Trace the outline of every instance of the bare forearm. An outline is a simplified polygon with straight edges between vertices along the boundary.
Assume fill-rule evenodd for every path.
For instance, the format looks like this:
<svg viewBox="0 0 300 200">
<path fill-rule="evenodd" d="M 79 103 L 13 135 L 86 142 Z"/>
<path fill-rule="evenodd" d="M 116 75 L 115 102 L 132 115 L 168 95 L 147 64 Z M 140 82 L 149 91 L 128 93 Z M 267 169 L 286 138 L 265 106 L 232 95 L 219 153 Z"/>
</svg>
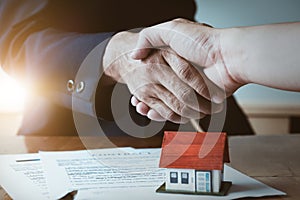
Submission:
<svg viewBox="0 0 300 200">
<path fill-rule="evenodd" d="M 244 84 L 251 83 L 255 83 L 281 89 L 300 91 L 300 81 L 299 77 L 300 71 L 300 23 L 287 23 L 285 24 L 277 24 L 240 28 L 226 29 L 220 30 L 221 34 L 221 48 L 224 62 L 230 74 L 236 81 Z"/>
</svg>

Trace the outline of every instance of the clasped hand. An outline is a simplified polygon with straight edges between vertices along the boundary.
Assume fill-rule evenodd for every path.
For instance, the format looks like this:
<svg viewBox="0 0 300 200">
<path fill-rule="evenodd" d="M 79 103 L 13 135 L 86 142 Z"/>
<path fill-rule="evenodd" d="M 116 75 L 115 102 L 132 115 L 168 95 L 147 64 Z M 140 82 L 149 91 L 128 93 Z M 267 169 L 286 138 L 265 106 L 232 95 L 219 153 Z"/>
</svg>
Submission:
<svg viewBox="0 0 300 200">
<path fill-rule="evenodd" d="M 190 119 L 200 119 L 206 115 L 221 111 L 223 107 L 222 102 L 224 98 L 223 90 L 208 79 L 201 69 L 196 67 L 169 48 L 162 48 L 152 49 L 143 60 L 132 59 L 132 54 L 138 41 L 139 33 L 124 32 L 120 32 L 113 37 L 107 47 L 103 59 L 104 73 L 114 81 L 126 84 L 133 96 L 131 102 L 136 108 L 137 112 L 153 120 L 160 121 L 168 120 L 175 123 L 185 123 Z"/>
</svg>

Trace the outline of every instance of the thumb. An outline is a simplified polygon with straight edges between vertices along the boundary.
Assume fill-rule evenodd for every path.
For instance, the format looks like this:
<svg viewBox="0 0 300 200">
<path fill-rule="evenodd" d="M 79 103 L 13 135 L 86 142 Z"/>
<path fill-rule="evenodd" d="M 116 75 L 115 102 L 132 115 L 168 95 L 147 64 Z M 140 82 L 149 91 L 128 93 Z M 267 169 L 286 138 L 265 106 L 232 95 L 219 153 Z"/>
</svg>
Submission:
<svg viewBox="0 0 300 200">
<path fill-rule="evenodd" d="M 164 24 L 156 26 L 155 26 L 143 29 L 139 34 L 139 36 L 135 50 L 132 52 L 131 57 L 136 60 L 145 58 L 150 54 L 154 47 L 155 48 L 159 48 L 169 46 L 169 41 L 168 37 L 169 29 L 165 28 L 164 29 Z"/>
<path fill-rule="evenodd" d="M 203 27 L 207 27 L 201 24 L 183 19 L 177 19 L 170 21 L 150 27 L 144 29 L 140 32 L 136 47 L 131 56 L 134 59 L 143 59 L 147 57 L 150 53 L 152 48 L 170 47 L 172 49 L 179 55 L 189 61 L 196 62 L 199 60 L 197 52 L 199 48 L 200 44 L 198 44 L 197 39 L 205 36 L 207 31 L 202 31 Z"/>
<path fill-rule="evenodd" d="M 139 36 L 139 37 L 136 48 L 132 53 L 131 55 L 132 59 L 139 60 L 141 60 L 147 58 L 149 54 L 150 54 L 153 47 L 149 41 L 148 40 L 148 39 L 143 36 Z"/>
</svg>

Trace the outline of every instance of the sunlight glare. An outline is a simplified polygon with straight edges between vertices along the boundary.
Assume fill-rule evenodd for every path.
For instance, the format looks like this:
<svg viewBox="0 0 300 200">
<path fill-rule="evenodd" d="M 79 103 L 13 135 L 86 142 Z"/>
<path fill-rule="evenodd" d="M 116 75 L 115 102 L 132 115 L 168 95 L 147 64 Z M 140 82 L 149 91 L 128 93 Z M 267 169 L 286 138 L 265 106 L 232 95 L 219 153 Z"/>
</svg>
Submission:
<svg viewBox="0 0 300 200">
<path fill-rule="evenodd" d="M 25 88 L 21 87 L 20 83 L 19 83 L 8 75 L 0 68 L 0 111 L 3 112 L 22 112 L 24 108 L 25 99 L 26 97 L 26 93 Z"/>
</svg>

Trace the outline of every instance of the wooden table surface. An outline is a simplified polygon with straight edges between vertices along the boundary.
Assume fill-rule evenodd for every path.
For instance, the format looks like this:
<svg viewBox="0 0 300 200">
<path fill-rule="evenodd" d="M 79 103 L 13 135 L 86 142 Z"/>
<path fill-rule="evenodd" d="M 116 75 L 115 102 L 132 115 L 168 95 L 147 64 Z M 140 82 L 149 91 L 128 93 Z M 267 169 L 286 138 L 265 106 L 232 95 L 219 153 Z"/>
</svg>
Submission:
<svg viewBox="0 0 300 200">
<path fill-rule="evenodd" d="M 282 197 L 267 197 L 258 199 L 300 199 L 300 135 L 293 135 L 258 136 L 235 136 L 229 138 L 229 146 L 231 162 L 231 166 L 248 175 L 263 182 L 268 185 L 287 193 L 289 195 Z M 113 144 L 119 146 L 148 147 L 159 147 L 161 142 L 161 138 L 155 137 L 144 140 L 139 139 L 114 137 L 109 141 L 99 138 L 85 138 L 83 143 L 79 137 L 38 137 L 4 136 L 0 136 L 0 154 L 34 153 L 40 150 L 46 150 L 51 151 L 56 150 L 78 150 L 85 149 L 88 143 L 89 148 L 98 148 L 111 147 Z M 10 199 L 4 190 L 0 187 L 0 199 Z"/>
</svg>

